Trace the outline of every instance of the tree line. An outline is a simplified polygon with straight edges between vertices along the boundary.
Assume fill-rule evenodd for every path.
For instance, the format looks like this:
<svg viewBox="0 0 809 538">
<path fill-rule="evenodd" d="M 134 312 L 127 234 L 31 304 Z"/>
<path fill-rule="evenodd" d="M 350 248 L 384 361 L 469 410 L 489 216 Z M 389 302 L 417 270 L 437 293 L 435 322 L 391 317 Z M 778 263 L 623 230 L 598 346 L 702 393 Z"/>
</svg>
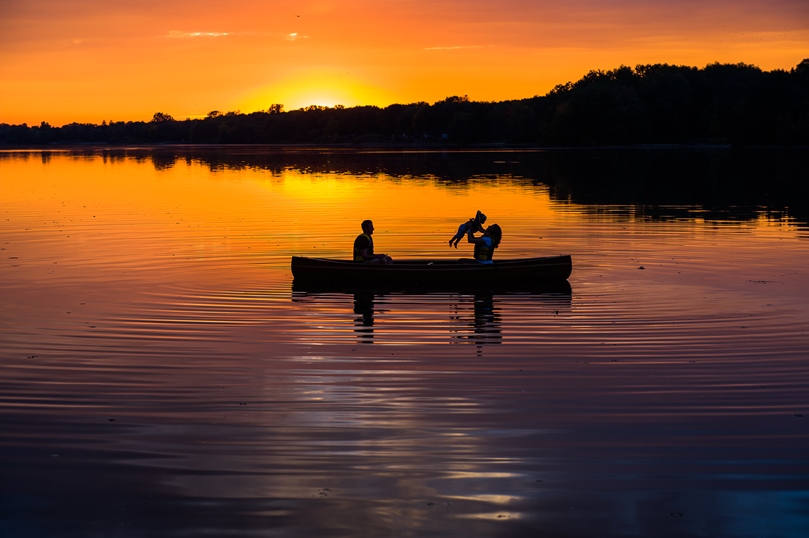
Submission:
<svg viewBox="0 0 809 538">
<path fill-rule="evenodd" d="M 579 146 L 655 144 L 809 145 L 809 58 L 790 70 L 763 71 L 754 65 L 713 63 L 703 68 L 659 64 L 591 71 L 577 81 L 559 85 L 543 96 L 498 102 L 473 102 L 465 96 L 452 96 L 431 105 L 425 102 L 387 106 L 325 107 L 315 105 L 286 112 L 282 104 L 273 104 L 265 110 L 251 113 L 213 111 L 201 119 L 176 120 L 164 112 L 156 112 L 151 121 L 105 121 L 101 124 L 71 123 L 58 128 L 43 122 L 38 126 L 0 124 L 0 144 L 22 146 L 81 143 L 123 144 L 172 143 L 231 144 L 237 143 L 434 145 L 523 144 L 550 146 Z"/>
</svg>

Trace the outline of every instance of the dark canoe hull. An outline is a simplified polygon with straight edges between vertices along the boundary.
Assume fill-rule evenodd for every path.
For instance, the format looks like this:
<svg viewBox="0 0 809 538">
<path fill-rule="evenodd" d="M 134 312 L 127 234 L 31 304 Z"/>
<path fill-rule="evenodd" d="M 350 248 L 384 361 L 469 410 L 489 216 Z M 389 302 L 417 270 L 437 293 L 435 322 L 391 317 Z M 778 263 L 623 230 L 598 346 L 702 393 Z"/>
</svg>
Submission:
<svg viewBox="0 0 809 538">
<path fill-rule="evenodd" d="M 413 295 L 434 294 L 445 294 L 474 295 L 485 294 L 498 296 L 514 294 L 544 296 L 565 296 L 569 299 L 572 293 L 572 289 L 568 281 L 560 279 L 532 281 L 511 280 L 506 282 L 484 283 L 457 283 L 423 282 L 419 283 L 407 282 L 402 283 L 392 282 L 388 283 L 326 282 L 298 279 L 294 279 L 292 283 L 292 291 L 303 296 L 315 296 L 321 294 L 329 295 L 334 293 L 353 294 L 371 294 L 376 297 L 391 294 Z"/>
<path fill-rule="evenodd" d="M 314 282 L 323 284 L 348 283 L 367 285 L 423 285 L 432 286 L 445 284 L 479 286 L 491 286 L 517 282 L 537 284 L 564 281 L 571 275 L 572 261 L 569 255 L 547 257 L 498 260 L 494 264 L 460 263 L 455 260 L 397 260 L 391 265 L 367 264 L 344 260 L 322 258 L 292 257 L 291 269 L 296 282 Z"/>
</svg>

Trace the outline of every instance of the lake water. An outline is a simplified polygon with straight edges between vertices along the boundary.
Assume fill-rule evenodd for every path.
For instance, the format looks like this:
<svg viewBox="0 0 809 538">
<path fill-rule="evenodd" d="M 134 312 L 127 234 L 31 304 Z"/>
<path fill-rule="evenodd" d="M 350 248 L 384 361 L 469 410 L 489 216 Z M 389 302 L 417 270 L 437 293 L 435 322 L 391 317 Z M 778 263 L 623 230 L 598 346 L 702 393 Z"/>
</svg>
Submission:
<svg viewBox="0 0 809 538">
<path fill-rule="evenodd" d="M 0 536 L 610 536 L 804 537 L 809 534 L 809 254 L 807 152 L 749 152 L 672 150 L 401 152 L 236 147 L 0 151 Z M 505 230 L 496 258 L 572 254 L 574 268 L 567 288 L 392 293 L 294 289 L 289 263 L 292 254 L 347 258 L 362 219 L 374 219 L 376 249 L 397 258 L 469 256 L 468 244 L 449 249 L 447 240 L 479 208 Z"/>
</svg>

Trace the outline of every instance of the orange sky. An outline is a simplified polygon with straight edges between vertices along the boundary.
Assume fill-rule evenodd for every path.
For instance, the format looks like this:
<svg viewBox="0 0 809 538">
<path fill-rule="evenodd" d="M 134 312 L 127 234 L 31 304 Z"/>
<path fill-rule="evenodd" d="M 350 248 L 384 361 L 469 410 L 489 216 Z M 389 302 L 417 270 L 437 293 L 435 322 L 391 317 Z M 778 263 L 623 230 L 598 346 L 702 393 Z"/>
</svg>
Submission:
<svg viewBox="0 0 809 538">
<path fill-rule="evenodd" d="M 311 104 L 356 106 L 439 100 L 451 95 L 467 95 L 474 100 L 501 100 L 543 95 L 556 84 L 578 79 L 589 70 L 647 63 L 685 64 L 701 67 L 713 62 L 754 64 L 764 69 L 790 69 L 809 56 L 809 3 L 805 0 L 498 0 L 297 0 L 127 0 L 1 0 L 0 5 L 0 123 L 53 123 L 147 120 L 158 110 L 180 119 L 203 116 L 211 110 L 252 112 L 280 102 L 288 110 Z"/>
</svg>

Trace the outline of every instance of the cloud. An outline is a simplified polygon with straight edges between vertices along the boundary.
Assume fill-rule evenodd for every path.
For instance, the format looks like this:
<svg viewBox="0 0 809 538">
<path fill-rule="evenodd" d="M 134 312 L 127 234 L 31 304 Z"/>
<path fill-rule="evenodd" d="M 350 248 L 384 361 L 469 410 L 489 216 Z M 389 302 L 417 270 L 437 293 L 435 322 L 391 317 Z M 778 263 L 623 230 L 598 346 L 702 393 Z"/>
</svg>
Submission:
<svg viewBox="0 0 809 538">
<path fill-rule="evenodd" d="M 267 36 L 292 41 L 309 38 L 309 36 L 301 35 L 296 32 L 284 34 L 275 33 L 257 32 L 192 32 L 176 30 L 172 30 L 162 37 L 183 39 L 198 38 L 211 38 L 235 36 Z"/>
<path fill-rule="evenodd" d="M 171 38 L 187 38 L 210 37 L 223 37 L 235 35 L 235 33 L 231 32 L 187 32 L 175 30 L 172 30 L 165 36 Z"/>
<path fill-rule="evenodd" d="M 452 50 L 471 49 L 475 49 L 486 48 L 481 45 L 468 45 L 466 46 L 447 46 L 427 47 L 423 50 Z"/>
</svg>

